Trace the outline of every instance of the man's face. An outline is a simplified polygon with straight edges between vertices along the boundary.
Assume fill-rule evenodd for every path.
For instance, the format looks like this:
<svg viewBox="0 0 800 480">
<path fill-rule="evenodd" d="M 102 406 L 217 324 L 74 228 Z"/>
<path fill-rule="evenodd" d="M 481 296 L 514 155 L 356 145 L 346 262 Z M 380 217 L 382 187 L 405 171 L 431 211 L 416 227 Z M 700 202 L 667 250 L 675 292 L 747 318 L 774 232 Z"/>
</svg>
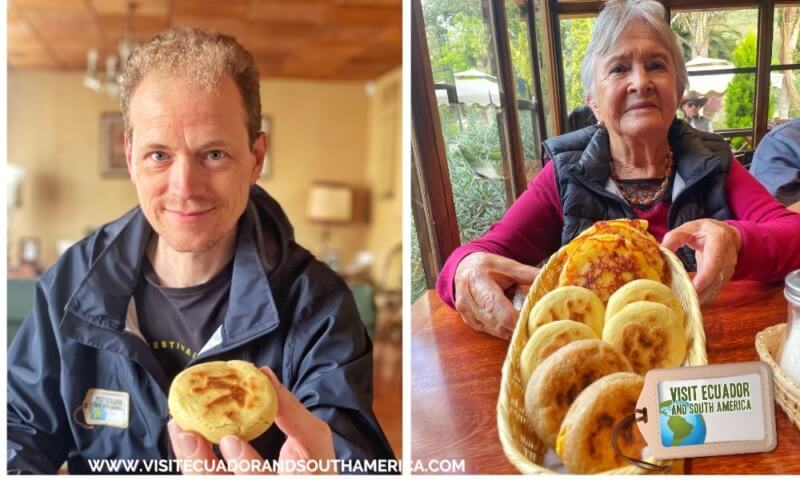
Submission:
<svg viewBox="0 0 800 480">
<path fill-rule="evenodd" d="M 694 118 L 699 116 L 699 111 L 700 107 L 699 102 L 694 101 L 690 100 L 683 104 L 683 108 L 684 112 L 688 118 Z"/>
<path fill-rule="evenodd" d="M 186 79 L 147 75 L 131 98 L 129 115 L 133 138 L 126 138 L 126 155 L 131 178 L 136 187 L 140 205 L 151 226 L 172 249 L 181 252 L 203 253 L 207 251 L 232 232 L 247 203 L 249 188 L 259 177 L 266 143 L 263 133 L 250 149 L 241 96 L 231 78 L 225 75 L 212 93 L 203 93 Z"/>
</svg>

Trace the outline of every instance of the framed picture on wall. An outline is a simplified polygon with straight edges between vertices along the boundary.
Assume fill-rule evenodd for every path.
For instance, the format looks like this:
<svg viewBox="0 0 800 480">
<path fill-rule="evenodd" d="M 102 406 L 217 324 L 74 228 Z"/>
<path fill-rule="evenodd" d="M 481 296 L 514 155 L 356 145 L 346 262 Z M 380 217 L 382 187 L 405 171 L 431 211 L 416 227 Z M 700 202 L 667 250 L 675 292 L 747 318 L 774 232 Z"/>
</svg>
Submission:
<svg viewBox="0 0 800 480">
<path fill-rule="evenodd" d="M 101 117 L 100 144 L 101 148 L 100 156 L 101 162 L 101 174 L 106 177 L 128 177 L 129 173 L 127 168 L 124 147 L 124 130 L 122 116 L 121 112 L 102 112 Z"/>
<path fill-rule="evenodd" d="M 272 156 L 271 154 L 274 134 L 273 129 L 274 131 L 273 122 L 271 116 L 262 116 L 261 121 L 261 130 L 267 134 L 267 147 L 261 174 L 261 178 L 269 178 L 272 174 Z"/>
</svg>

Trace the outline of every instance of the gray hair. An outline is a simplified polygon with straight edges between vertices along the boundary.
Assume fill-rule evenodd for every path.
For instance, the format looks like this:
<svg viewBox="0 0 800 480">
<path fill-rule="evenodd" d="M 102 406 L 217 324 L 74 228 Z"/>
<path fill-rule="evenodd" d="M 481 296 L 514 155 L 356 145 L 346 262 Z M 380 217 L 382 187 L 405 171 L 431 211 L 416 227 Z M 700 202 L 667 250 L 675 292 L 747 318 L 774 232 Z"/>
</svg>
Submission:
<svg viewBox="0 0 800 480">
<path fill-rule="evenodd" d="M 633 22 L 640 21 L 650 27 L 670 53 L 676 66 L 677 84 L 677 98 L 680 99 L 688 83 L 688 76 L 683 55 L 676 38 L 666 19 L 666 11 L 663 5 L 655 0 L 609 0 L 604 5 L 597 18 L 587 52 L 582 63 L 581 77 L 586 97 L 594 94 L 594 74 L 597 60 L 607 54 Z"/>
<path fill-rule="evenodd" d="M 211 30 L 196 28 L 182 27 L 169 29 L 153 38 L 134 51 L 126 63 L 123 75 L 120 92 L 120 101 L 125 130 L 129 137 L 132 133 L 132 126 L 130 122 L 130 101 L 137 88 L 147 74 L 152 73 L 173 77 L 177 75 L 190 79 L 200 91 L 210 92 L 214 90 L 224 74 L 230 75 L 241 95 L 250 145 L 254 143 L 260 132 L 261 122 L 261 108 L 259 88 L 259 74 L 251 54 L 231 36 L 221 34 Z"/>
</svg>

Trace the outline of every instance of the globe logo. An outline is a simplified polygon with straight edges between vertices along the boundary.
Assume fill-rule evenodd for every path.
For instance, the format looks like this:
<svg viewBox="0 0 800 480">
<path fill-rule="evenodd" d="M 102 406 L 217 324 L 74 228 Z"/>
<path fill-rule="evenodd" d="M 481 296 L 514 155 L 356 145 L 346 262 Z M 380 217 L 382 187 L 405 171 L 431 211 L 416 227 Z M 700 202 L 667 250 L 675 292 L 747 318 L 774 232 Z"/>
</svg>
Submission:
<svg viewBox="0 0 800 480">
<path fill-rule="evenodd" d="M 659 403 L 659 428 L 662 445 L 666 447 L 694 445 L 704 444 L 706 436 L 706 424 L 702 414 L 672 415 L 673 400 Z M 688 402 L 674 402 L 677 404 L 684 405 L 688 408 Z"/>
<path fill-rule="evenodd" d="M 91 407 L 90 413 L 91 419 L 98 420 L 105 420 L 106 418 L 106 410 L 101 407 L 94 404 L 92 404 L 92 409 Z"/>
</svg>

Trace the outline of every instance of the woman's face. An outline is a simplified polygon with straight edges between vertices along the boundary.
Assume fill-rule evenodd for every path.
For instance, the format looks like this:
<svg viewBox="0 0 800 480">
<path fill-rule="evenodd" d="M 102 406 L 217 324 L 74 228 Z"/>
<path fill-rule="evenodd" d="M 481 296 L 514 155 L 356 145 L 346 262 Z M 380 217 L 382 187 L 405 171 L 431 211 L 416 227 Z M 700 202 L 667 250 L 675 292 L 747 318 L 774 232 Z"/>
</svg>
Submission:
<svg viewBox="0 0 800 480">
<path fill-rule="evenodd" d="M 636 22 L 629 27 L 606 56 L 598 59 L 595 69 L 595 95 L 589 98 L 589 103 L 598 119 L 603 121 L 608 130 L 623 137 L 644 139 L 659 135 L 665 137 L 676 111 L 678 100 L 676 81 L 676 67 L 670 53 L 661 43 L 651 28 L 641 22 Z"/>
</svg>

